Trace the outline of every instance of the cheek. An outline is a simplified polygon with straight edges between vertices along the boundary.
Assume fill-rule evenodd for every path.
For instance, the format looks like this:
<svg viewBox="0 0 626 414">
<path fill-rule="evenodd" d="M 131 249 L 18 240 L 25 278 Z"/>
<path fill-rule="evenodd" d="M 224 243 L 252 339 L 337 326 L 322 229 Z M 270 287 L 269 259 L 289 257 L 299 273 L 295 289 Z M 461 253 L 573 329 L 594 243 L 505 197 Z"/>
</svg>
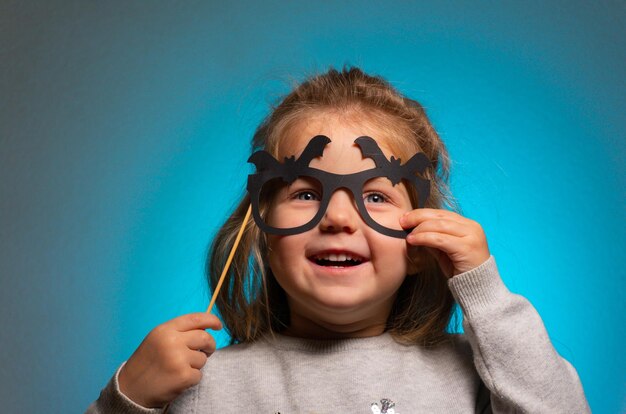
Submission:
<svg viewBox="0 0 626 414">
<path fill-rule="evenodd" d="M 378 270 L 390 275 L 391 276 L 396 276 L 403 277 L 410 274 L 413 266 L 409 259 L 406 242 L 401 239 L 395 239 L 387 238 L 387 240 L 379 240 L 373 251 L 378 253 L 378 259 L 377 261 L 380 268 Z"/>
<path fill-rule="evenodd" d="M 303 247 L 299 241 L 297 235 L 287 236 L 282 236 L 268 235 L 268 255 L 269 265 L 273 273 L 279 282 L 285 280 L 293 271 L 297 267 L 299 262 L 302 258 Z"/>
</svg>

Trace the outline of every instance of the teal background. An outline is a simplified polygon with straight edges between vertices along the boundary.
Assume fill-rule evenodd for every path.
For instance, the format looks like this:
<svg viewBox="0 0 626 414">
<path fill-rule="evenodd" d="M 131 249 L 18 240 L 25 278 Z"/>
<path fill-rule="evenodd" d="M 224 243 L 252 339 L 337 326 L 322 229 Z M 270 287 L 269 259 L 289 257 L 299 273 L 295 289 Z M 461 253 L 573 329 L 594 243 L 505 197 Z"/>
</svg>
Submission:
<svg viewBox="0 0 626 414">
<path fill-rule="evenodd" d="M 529 299 L 539 311 L 557 350 L 577 368 L 594 414 L 626 411 L 625 310 L 625 140 L 626 6 L 619 1 L 497 2 L 326 2 L 241 2 L 228 6 L 221 2 L 23 2 L 2 0 L 0 4 L 0 395 L 4 412 L 82 412 L 153 327 L 180 314 L 205 310 L 208 300 L 202 271 L 204 255 L 213 234 L 244 189 L 250 136 L 271 103 L 288 90 L 292 80 L 348 62 L 385 77 L 405 93 L 423 103 L 454 159 L 451 185 L 466 215 L 482 224 L 506 285 Z"/>
</svg>

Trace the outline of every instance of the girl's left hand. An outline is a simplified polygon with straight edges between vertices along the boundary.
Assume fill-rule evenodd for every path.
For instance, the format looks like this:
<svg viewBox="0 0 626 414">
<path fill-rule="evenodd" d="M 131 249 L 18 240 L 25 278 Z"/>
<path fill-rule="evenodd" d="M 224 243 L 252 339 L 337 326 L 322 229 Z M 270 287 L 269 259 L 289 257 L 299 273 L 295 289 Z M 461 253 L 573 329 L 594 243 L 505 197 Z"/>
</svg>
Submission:
<svg viewBox="0 0 626 414">
<path fill-rule="evenodd" d="M 400 220 L 401 226 L 406 229 L 414 228 L 406 239 L 409 244 L 415 246 L 425 246 L 430 253 L 436 258 L 444 274 L 449 278 L 477 267 L 488 259 L 490 255 L 485 234 L 480 224 L 451 211 L 439 209 L 422 208 L 407 212 Z"/>
</svg>

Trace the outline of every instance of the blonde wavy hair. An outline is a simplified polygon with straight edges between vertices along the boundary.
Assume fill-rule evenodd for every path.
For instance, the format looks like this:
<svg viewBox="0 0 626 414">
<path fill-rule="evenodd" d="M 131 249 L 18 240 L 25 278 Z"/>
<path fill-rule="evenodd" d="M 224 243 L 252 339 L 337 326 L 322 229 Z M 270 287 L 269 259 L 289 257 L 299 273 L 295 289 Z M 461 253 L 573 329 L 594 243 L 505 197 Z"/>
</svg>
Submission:
<svg viewBox="0 0 626 414">
<path fill-rule="evenodd" d="M 448 208 L 459 212 L 458 205 L 450 193 L 448 183 L 450 162 L 446 148 L 427 117 L 424 108 L 416 101 L 402 95 L 389 82 L 378 76 L 369 75 L 354 67 L 344 67 L 341 71 L 331 68 L 325 73 L 312 76 L 299 84 L 274 107 L 256 130 L 252 140 L 252 151 L 263 149 L 277 157 L 279 147 L 292 125 L 315 112 L 358 113 L 387 133 L 385 142 L 396 156 L 406 160 L 417 152 L 424 152 L 433 165 L 423 174 L 431 183 L 430 193 L 425 208 Z M 268 264 L 266 236 L 250 221 L 245 228 L 240 244 L 216 302 L 219 313 L 232 343 L 251 342 L 266 334 L 283 331 L 289 324 L 289 312 L 286 294 L 277 282 Z M 455 303 L 447 284 L 447 277 L 443 274 L 436 261 L 424 248 L 418 248 L 416 254 L 421 265 L 416 277 L 406 277 L 400 288 L 385 328 L 397 341 L 431 347 L 446 341 L 450 336 L 447 329 L 450 323 L 458 328 L 459 322 L 454 311 Z M 206 273 L 210 289 L 214 290 L 250 201 L 246 194 L 223 225 L 212 242 L 206 261 Z"/>
</svg>

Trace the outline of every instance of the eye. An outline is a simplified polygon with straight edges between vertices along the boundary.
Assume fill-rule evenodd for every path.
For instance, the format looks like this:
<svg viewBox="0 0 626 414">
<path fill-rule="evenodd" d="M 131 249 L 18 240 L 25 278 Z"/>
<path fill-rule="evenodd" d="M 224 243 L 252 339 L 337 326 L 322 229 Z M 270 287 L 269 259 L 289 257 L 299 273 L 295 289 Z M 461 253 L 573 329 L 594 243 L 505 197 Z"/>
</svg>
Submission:
<svg viewBox="0 0 626 414">
<path fill-rule="evenodd" d="M 365 194 L 364 197 L 364 201 L 368 203 L 384 203 L 388 201 L 387 197 L 380 193 L 372 192 L 373 193 Z"/>
<path fill-rule="evenodd" d="M 318 195 L 314 192 L 312 191 L 308 191 L 304 190 L 306 191 L 300 191 L 294 194 L 292 198 L 303 201 L 318 201 L 319 199 Z"/>
</svg>

